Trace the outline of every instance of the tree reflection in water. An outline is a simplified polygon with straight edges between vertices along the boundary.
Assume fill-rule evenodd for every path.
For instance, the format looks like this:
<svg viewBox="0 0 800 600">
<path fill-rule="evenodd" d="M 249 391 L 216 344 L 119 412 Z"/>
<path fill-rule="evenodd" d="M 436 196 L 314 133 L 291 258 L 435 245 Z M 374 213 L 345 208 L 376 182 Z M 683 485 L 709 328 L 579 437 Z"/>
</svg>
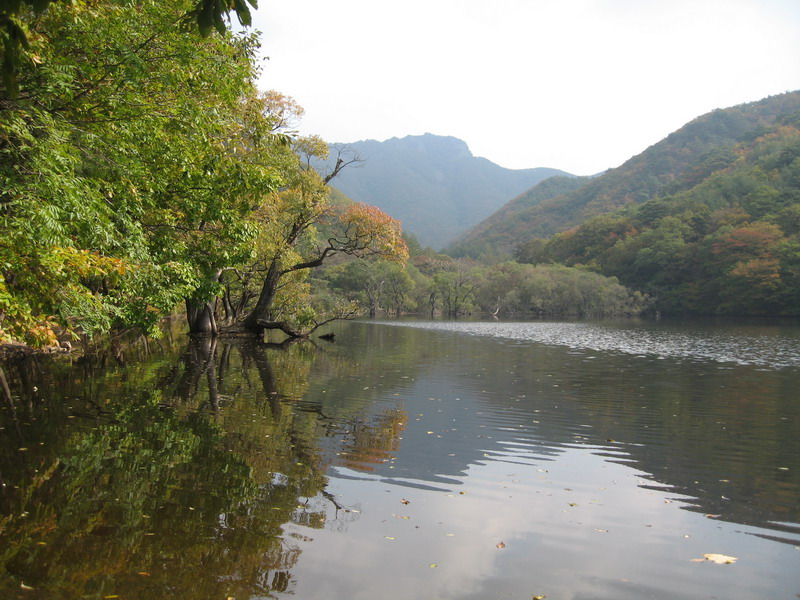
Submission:
<svg viewBox="0 0 800 600">
<path fill-rule="evenodd" d="M 327 462 L 332 453 L 330 440 L 363 461 L 382 460 L 382 452 L 395 446 L 404 416 L 391 411 L 375 416 L 354 412 L 334 421 L 322 411 L 298 408 L 319 352 L 306 344 L 258 345 L 248 342 L 227 343 L 208 338 L 191 341 L 181 352 L 167 344 L 141 361 L 125 362 L 117 352 L 70 364 L 42 356 L 5 366 L 11 394 L 0 413 L 3 436 L 0 451 L 0 592 L 11 598 L 157 597 L 208 598 L 267 596 L 292 589 L 291 571 L 301 552 L 285 525 L 292 523 L 315 529 L 326 525 L 326 503 L 333 503 L 335 519 L 345 522 L 355 516 L 325 491 Z"/>
</svg>

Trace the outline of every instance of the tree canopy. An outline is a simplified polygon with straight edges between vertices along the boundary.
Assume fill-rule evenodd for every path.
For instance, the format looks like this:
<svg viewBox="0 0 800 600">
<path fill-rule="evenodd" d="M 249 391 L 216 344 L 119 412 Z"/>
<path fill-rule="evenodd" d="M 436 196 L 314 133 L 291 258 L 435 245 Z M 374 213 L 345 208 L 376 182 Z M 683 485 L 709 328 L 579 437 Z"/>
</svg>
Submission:
<svg viewBox="0 0 800 600">
<path fill-rule="evenodd" d="M 217 333 L 214 313 L 231 271 L 252 268 L 253 284 L 264 287 L 266 272 L 260 268 L 274 262 L 280 286 L 292 280 L 301 285 L 304 272 L 336 254 L 405 256 L 398 223 L 375 209 L 361 206 L 337 207 L 328 204 L 327 179 L 308 168 L 307 154 L 327 151 L 327 145 L 317 138 L 298 139 L 292 129 L 303 110 L 291 99 L 276 92 L 260 93 L 255 86 L 257 35 L 218 28 L 218 35 L 200 36 L 184 31 L 185 20 L 193 15 L 204 25 L 198 10 L 208 4 L 191 0 L 143 0 L 138 2 L 103 0 L 99 2 L 59 2 L 15 5 L 4 13 L 25 20 L 26 67 L 15 74 L 15 89 L 0 89 L 0 341 L 23 341 L 41 345 L 55 344 L 58 335 L 91 335 L 116 328 L 137 327 L 156 334 L 159 319 L 184 303 L 193 332 Z M 258 318 L 272 320 L 276 289 L 258 308 Z M 281 320 L 291 319 L 308 308 L 299 300 Z M 225 1 L 214 9 L 242 11 L 243 3 Z M 321 226 L 327 227 L 325 242 L 315 237 Z"/>
<path fill-rule="evenodd" d="M 650 294 L 661 311 L 717 314 L 762 315 L 796 315 L 800 313 L 800 195 L 800 113 L 789 113 L 740 143 L 703 156 L 687 173 L 681 183 L 639 205 L 594 218 L 545 242 L 534 239 L 521 247 L 518 254 L 526 262 L 555 262 L 586 267 L 618 278 L 624 284 Z"/>
</svg>

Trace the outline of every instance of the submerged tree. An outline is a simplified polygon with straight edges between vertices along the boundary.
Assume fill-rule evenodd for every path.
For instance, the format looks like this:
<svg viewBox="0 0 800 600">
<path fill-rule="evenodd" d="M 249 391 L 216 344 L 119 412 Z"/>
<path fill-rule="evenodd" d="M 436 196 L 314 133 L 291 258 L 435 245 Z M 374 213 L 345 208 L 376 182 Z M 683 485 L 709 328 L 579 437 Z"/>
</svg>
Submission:
<svg viewBox="0 0 800 600">
<path fill-rule="evenodd" d="M 374 207 L 356 203 L 340 207 L 329 206 L 326 183 L 323 178 L 313 170 L 300 168 L 290 187 L 273 195 L 273 202 L 267 204 L 267 209 L 262 221 L 264 245 L 258 266 L 263 276 L 255 305 L 243 322 L 243 326 L 249 331 L 259 333 L 267 329 L 278 329 L 291 336 L 303 336 L 320 324 L 315 315 L 308 313 L 300 317 L 279 310 L 281 295 L 293 292 L 296 297 L 298 286 L 304 285 L 310 270 L 321 266 L 334 255 L 341 254 L 362 258 L 376 256 L 391 260 L 404 261 L 407 257 L 407 250 L 402 237 L 399 222 Z"/>
</svg>

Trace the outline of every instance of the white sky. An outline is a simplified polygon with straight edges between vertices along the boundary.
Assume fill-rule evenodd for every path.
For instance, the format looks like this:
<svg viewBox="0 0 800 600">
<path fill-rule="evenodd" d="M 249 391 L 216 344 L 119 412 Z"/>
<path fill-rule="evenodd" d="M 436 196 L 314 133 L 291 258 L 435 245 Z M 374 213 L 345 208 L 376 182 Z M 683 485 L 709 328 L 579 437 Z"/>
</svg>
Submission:
<svg viewBox="0 0 800 600">
<path fill-rule="evenodd" d="M 552 167 L 586 176 L 623 163 L 695 117 L 709 111 L 800 88 L 800 0 L 402 0 L 260 0 L 253 26 L 262 32 L 263 72 L 260 86 L 292 96 L 306 109 L 301 132 L 319 134 L 328 142 L 347 142 L 426 133 L 454 136 L 466 141 L 473 153 L 509 168 Z"/>
</svg>

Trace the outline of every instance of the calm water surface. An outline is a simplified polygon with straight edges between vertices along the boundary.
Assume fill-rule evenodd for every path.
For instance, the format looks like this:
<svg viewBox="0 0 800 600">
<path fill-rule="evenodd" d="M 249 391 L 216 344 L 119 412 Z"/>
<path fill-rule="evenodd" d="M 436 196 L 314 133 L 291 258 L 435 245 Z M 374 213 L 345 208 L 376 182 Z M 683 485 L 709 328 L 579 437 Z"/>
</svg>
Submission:
<svg viewBox="0 0 800 600">
<path fill-rule="evenodd" d="M 545 597 L 549 599 L 798 598 L 800 585 L 800 328 L 796 325 L 726 325 L 634 322 L 504 323 L 396 321 L 338 324 L 335 344 L 277 346 L 204 341 L 192 343 L 180 336 L 80 360 L 47 358 L 2 365 L 13 396 L 0 409 L 0 598 L 126 598 L 473 599 Z M 732 565 L 703 560 L 706 553 L 733 557 Z"/>
</svg>

